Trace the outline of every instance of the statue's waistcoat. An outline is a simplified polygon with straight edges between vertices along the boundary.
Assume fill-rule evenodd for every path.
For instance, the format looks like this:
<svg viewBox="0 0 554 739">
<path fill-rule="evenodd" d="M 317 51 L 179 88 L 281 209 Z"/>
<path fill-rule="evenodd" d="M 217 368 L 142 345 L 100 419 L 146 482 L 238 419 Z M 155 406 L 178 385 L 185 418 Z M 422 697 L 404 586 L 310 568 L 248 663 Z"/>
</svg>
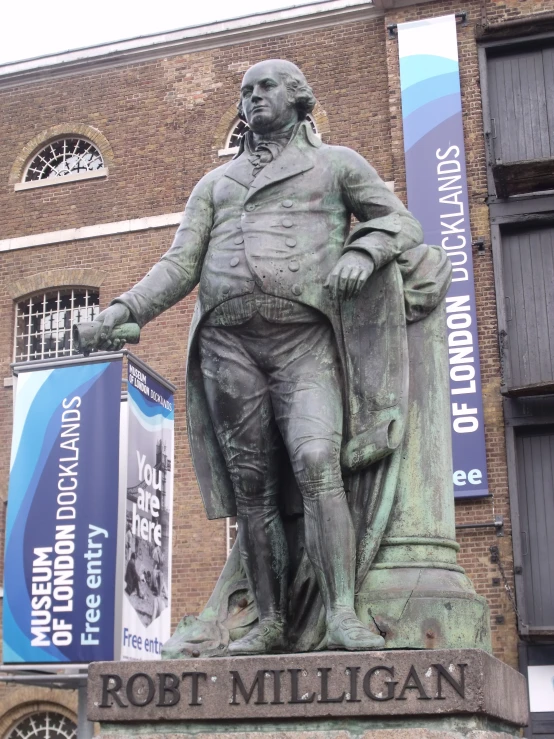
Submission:
<svg viewBox="0 0 554 739">
<path fill-rule="evenodd" d="M 348 232 L 350 218 L 335 184 L 333 168 L 319 157 L 315 148 L 312 153 L 295 147 L 294 152 L 284 151 L 280 157 L 265 168 L 256 178 L 252 179 L 252 165 L 245 153 L 231 164 L 223 176 L 215 185 L 213 194 L 215 217 L 200 280 L 199 297 L 203 313 L 231 298 L 250 293 L 258 286 L 262 292 L 309 305 L 328 315 L 332 310 L 331 300 L 324 285 L 326 278 L 338 261 Z"/>
</svg>

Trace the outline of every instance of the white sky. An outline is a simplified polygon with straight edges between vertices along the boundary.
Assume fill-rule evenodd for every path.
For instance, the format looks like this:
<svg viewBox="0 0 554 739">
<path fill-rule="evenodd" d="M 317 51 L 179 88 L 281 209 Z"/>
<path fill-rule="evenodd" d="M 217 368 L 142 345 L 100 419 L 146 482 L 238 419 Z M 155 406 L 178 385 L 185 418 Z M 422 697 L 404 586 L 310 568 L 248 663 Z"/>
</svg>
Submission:
<svg viewBox="0 0 554 739">
<path fill-rule="evenodd" d="M 223 0 L 97 0 L 86 4 L 81 0 L 0 0 L 0 64 L 98 44 L 182 28 L 305 3 L 310 0 L 238 0 L 234 3 Z"/>
</svg>

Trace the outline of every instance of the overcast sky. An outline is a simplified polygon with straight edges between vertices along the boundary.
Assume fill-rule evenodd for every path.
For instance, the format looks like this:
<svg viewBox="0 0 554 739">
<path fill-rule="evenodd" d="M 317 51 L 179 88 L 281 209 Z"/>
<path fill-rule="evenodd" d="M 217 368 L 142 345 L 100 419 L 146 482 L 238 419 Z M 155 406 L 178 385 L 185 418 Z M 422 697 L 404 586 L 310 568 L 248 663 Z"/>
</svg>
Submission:
<svg viewBox="0 0 554 739">
<path fill-rule="evenodd" d="M 3 0 L 0 15 L 0 64 L 118 40 L 157 33 L 295 5 L 302 5 L 310 0 L 237 0 L 233 3 L 223 0 L 97 0 L 93 3 L 87 3 L 77 0 Z"/>
</svg>

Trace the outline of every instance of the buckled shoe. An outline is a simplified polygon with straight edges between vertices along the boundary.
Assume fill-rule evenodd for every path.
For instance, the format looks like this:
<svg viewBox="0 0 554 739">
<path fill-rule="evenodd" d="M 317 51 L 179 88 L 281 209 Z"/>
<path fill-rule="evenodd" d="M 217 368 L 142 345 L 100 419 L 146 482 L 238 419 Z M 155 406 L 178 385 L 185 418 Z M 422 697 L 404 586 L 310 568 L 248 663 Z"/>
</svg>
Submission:
<svg viewBox="0 0 554 739">
<path fill-rule="evenodd" d="M 363 624 L 357 617 L 354 611 L 342 611 L 333 616 L 330 620 L 327 627 L 327 649 L 332 650 L 344 650 L 353 651 L 376 650 L 384 648 L 385 642 L 383 637 L 372 632 L 369 627 Z"/>
<path fill-rule="evenodd" d="M 265 654 L 275 652 L 281 652 L 286 650 L 285 627 L 284 622 L 268 619 L 264 619 L 255 626 L 242 638 L 230 643 L 228 647 L 228 651 L 229 655 L 248 655 Z"/>
</svg>

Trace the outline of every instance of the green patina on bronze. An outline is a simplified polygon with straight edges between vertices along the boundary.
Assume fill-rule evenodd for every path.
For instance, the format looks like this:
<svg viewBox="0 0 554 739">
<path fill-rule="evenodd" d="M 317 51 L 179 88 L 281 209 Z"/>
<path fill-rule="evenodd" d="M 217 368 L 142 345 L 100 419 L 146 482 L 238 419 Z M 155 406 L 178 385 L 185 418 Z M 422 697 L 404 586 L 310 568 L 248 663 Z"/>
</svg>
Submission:
<svg viewBox="0 0 554 739">
<path fill-rule="evenodd" d="M 488 610 L 456 562 L 445 329 L 443 301 L 450 279 L 450 262 L 441 247 L 423 245 L 420 225 L 362 157 L 350 149 L 323 144 L 303 120 L 316 101 L 301 71 L 289 62 L 271 60 L 251 67 L 242 83 L 240 110 L 251 127 L 236 158 L 206 175 L 192 191 L 173 245 L 146 277 L 98 317 L 97 346 L 118 349 L 126 338 L 114 330 L 129 319 L 142 326 L 200 286 L 192 325 L 187 367 L 187 413 L 189 440 L 199 485 L 209 519 L 238 515 L 240 548 L 236 545 L 201 616 L 184 618 L 162 652 L 166 658 L 342 648 L 365 649 L 385 648 L 478 647 L 490 650 Z M 350 230 L 352 215 L 359 223 Z"/>
</svg>

